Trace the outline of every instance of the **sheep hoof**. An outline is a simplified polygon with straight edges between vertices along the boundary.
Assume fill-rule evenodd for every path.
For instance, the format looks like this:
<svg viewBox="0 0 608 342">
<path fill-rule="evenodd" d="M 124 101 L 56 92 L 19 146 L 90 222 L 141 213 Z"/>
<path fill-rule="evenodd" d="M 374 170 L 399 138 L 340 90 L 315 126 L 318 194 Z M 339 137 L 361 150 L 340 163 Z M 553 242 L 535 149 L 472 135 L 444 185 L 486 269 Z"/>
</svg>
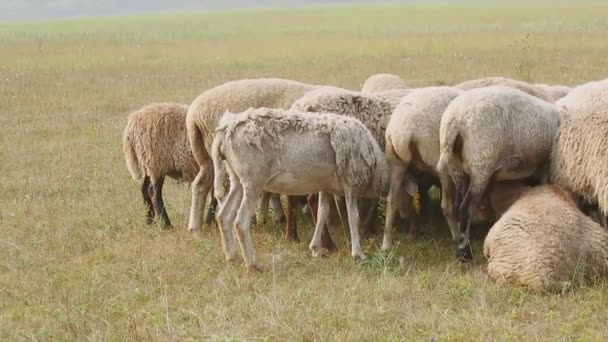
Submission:
<svg viewBox="0 0 608 342">
<path fill-rule="evenodd" d="M 352 255 L 355 261 L 361 262 L 366 260 L 367 258 L 367 256 L 365 254 L 361 253 L 353 253 Z"/>
<path fill-rule="evenodd" d="M 459 246 L 458 249 L 457 255 L 460 261 L 463 262 L 469 262 L 473 259 L 472 255 L 472 251 L 470 245 L 466 244 L 468 245 L 463 246 Z"/>
<path fill-rule="evenodd" d="M 328 250 L 322 247 L 315 246 L 311 246 L 310 249 L 312 252 L 313 257 L 326 257 L 328 253 Z"/>
<path fill-rule="evenodd" d="M 267 272 L 268 270 L 268 268 L 262 264 L 260 263 L 255 263 L 248 266 L 247 269 L 248 272 Z"/>
<path fill-rule="evenodd" d="M 381 247 L 381 252 L 385 252 L 389 251 L 392 247 L 392 243 L 390 243 L 384 242 Z"/>
<path fill-rule="evenodd" d="M 286 224 L 286 220 L 285 216 L 280 216 L 282 217 L 275 218 L 275 223 L 280 224 Z"/>
</svg>

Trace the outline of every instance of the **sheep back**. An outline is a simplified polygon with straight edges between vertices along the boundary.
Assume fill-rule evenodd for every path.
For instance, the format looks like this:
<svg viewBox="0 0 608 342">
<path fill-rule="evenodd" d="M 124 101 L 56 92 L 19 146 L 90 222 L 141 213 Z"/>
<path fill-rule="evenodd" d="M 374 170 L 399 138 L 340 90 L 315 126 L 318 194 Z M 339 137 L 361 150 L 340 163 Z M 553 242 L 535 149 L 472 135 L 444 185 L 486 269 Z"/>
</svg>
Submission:
<svg viewBox="0 0 608 342">
<path fill-rule="evenodd" d="M 377 93 L 393 89 L 404 89 L 409 88 L 405 82 L 402 78 L 397 75 L 385 73 L 381 73 L 379 74 L 375 74 L 367 78 L 362 87 L 361 92 L 370 94 Z"/>
<path fill-rule="evenodd" d="M 608 232 L 579 211 L 569 193 L 555 186 L 541 186 L 525 191 L 491 228 L 484 242 L 483 252 L 488 261 L 487 271 L 490 278 L 497 283 L 508 283 L 528 287 L 535 290 L 550 290 L 559 286 L 566 281 L 570 281 L 579 276 L 583 279 L 588 280 L 605 275 L 607 269 L 608 247 Z"/>
<path fill-rule="evenodd" d="M 251 109 L 239 114 L 226 114 L 222 119 L 217 131 L 222 136 L 222 150 L 236 151 L 240 154 L 244 155 L 248 154 L 247 149 L 265 152 L 265 157 L 280 161 L 280 154 L 291 147 L 289 139 L 291 134 L 313 133 L 318 136 L 326 136 L 335 156 L 335 173 L 347 183 L 359 189 L 369 189 L 373 191 L 372 196 L 377 196 L 385 191 L 388 180 L 388 167 L 383 153 L 369 130 L 358 120 L 345 116 L 328 113 L 310 113 L 277 109 L 262 108 Z"/>
<path fill-rule="evenodd" d="M 188 106 L 175 103 L 153 103 L 134 112 L 129 115 L 123 134 L 123 150 L 129 171 L 135 180 L 147 175 L 154 179 L 165 175 L 180 180 L 191 182 L 198 172 L 198 167 L 193 157 L 187 138 L 185 120 Z"/>
<path fill-rule="evenodd" d="M 464 90 L 468 90 L 497 85 L 506 86 L 520 90 L 528 94 L 546 101 L 554 102 L 554 98 L 542 88 L 526 82 L 503 77 L 487 77 L 485 78 L 477 79 L 465 81 L 454 86 L 455 87 Z"/>
</svg>

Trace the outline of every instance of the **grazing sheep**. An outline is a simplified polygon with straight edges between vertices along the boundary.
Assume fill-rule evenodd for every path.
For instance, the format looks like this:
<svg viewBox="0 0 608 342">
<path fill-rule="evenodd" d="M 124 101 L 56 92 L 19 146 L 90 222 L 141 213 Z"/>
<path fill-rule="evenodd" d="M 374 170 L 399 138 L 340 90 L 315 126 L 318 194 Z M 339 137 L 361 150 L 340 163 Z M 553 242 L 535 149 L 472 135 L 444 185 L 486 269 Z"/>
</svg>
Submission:
<svg viewBox="0 0 608 342">
<path fill-rule="evenodd" d="M 129 172 L 134 180 L 144 178 L 141 189 L 144 201 L 147 208 L 147 224 L 153 223 L 155 215 L 159 217 L 165 227 L 170 227 L 171 223 L 164 206 L 162 191 L 165 175 L 178 180 L 189 182 L 194 179 L 198 171 L 198 166 L 193 156 L 187 139 L 185 119 L 188 108 L 186 105 L 171 103 L 152 103 L 130 114 L 123 135 L 123 152 Z"/>
<path fill-rule="evenodd" d="M 555 102 L 564 97 L 570 92 L 572 88 L 562 85 L 555 85 L 539 84 L 535 84 L 533 85 L 542 89 L 550 95 L 552 96 L 553 102 Z"/>
<path fill-rule="evenodd" d="M 365 94 L 358 92 L 335 87 L 321 87 L 317 89 L 310 91 L 292 105 L 291 110 L 298 111 L 325 113 L 325 112 L 343 115 L 353 117 L 359 120 L 369 129 L 380 146 L 385 146 L 385 131 L 391 114 L 398 102 L 399 95 L 393 93 L 384 95 L 376 94 Z M 371 234 L 375 232 L 374 222 L 377 217 L 377 202 L 374 200 L 363 200 L 362 203 L 365 208 L 364 221 L 363 225 L 365 234 Z M 309 203 L 314 209 L 315 203 L 311 196 Z"/>
<path fill-rule="evenodd" d="M 608 160 L 608 119 L 608 108 L 588 115 L 580 115 L 578 119 L 568 121 L 560 127 L 552 150 L 551 159 L 550 175 L 551 181 L 570 191 L 575 193 L 591 203 L 597 203 L 605 218 L 608 211 L 608 171 L 606 167 Z"/>
<path fill-rule="evenodd" d="M 567 95 L 556 102 L 556 105 L 567 112 L 572 119 L 584 117 L 586 115 L 595 113 L 604 110 L 608 110 L 608 79 L 605 80 L 589 82 L 574 88 Z"/>
<path fill-rule="evenodd" d="M 546 185 L 523 190 L 521 195 L 491 228 L 484 242 L 483 253 L 488 262 L 487 271 L 490 278 L 497 283 L 508 283 L 528 287 L 537 291 L 559 289 L 563 283 L 575 280 L 592 280 L 606 275 L 608 268 L 608 232 L 579 211 L 571 195 L 557 186 Z"/>
<path fill-rule="evenodd" d="M 381 249 L 385 251 L 392 247 L 392 240 L 391 236 L 395 214 L 399 207 L 399 199 L 403 197 L 403 183 L 409 168 L 413 167 L 420 171 L 424 171 L 435 174 L 435 168 L 439 160 L 439 131 L 441 118 L 445 110 L 452 100 L 464 91 L 450 87 L 428 87 L 414 90 L 402 99 L 398 107 L 394 110 L 386 130 L 386 153 L 388 158 L 391 175 L 389 193 L 387 199 L 385 228 L 383 241 Z M 457 242 L 460 238 L 460 232 L 457 225 L 457 220 L 451 199 L 453 195 L 453 186 L 452 181 L 447 174 L 439 174 L 442 192 L 441 205 L 453 237 Z"/>
<path fill-rule="evenodd" d="M 440 156 L 437 168 L 438 172 L 450 174 L 455 184 L 460 228 L 465 233 L 458 248 L 459 256 L 463 259 L 471 259 L 469 240 L 471 217 L 483 195 L 491 178 L 495 175 L 496 180 L 516 180 L 538 175 L 550 152 L 552 144 L 560 123 L 560 113 L 554 104 L 539 99 L 516 89 L 503 86 L 491 86 L 464 92 L 450 103 L 441 119 L 440 128 Z"/>
<path fill-rule="evenodd" d="M 370 94 L 382 92 L 387 90 L 398 89 L 407 89 L 408 87 L 404 80 L 399 76 L 392 74 L 382 73 L 373 75 L 367 78 L 362 87 L 361 92 Z"/>
<path fill-rule="evenodd" d="M 212 146 L 213 165 L 218 172 L 215 176 L 215 193 L 221 205 L 217 217 L 221 230 L 223 246 L 228 260 L 233 260 L 236 253 L 234 234 L 236 229 L 244 260 L 248 267 L 259 268 L 249 232 L 251 216 L 257 199 L 263 191 L 291 195 L 302 195 L 319 192 L 319 211 L 314 235 L 310 247 L 314 256 L 322 255 L 321 236 L 327 219 L 330 203 L 330 193 L 341 195 L 346 198 L 352 245 L 352 257 L 366 259 L 361 247 L 358 234 L 359 217 L 356 199 L 360 196 L 377 197 L 384 192 L 387 184 L 388 168 L 384 155 L 368 129 L 359 120 L 334 114 L 309 113 L 262 108 L 248 110 L 239 114 L 225 113 Z M 230 176 L 230 190 L 226 198 L 219 171 L 227 170 Z M 222 160 L 226 162 L 226 168 L 221 167 Z"/>
<path fill-rule="evenodd" d="M 284 79 L 272 78 L 261 78 L 257 79 L 246 79 L 228 82 L 213 88 L 204 92 L 193 101 L 189 108 L 186 120 L 187 129 L 189 141 L 196 161 L 200 169 L 192 185 L 192 202 L 188 230 L 197 231 L 201 226 L 202 213 L 205 206 L 206 197 L 213 185 L 214 174 L 212 162 L 210 156 L 210 150 L 217 125 L 226 111 L 241 112 L 251 107 L 256 108 L 264 107 L 275 108 L 289 108 L 295 100 L 301 97 L 307 92 L 316 88 L 316 86 Z M 289 231 L 292 229 L 288 224 L 286 238 L 294 235 Z"/>
<path fill-rule="evenodd" d="M 523 81 L 502 77 L 488 77 L 484 78 L 465 81 L 454 86 L 455 87 L 464 90 L 470 90 L 490 86 L 499 85 L 518 89 L 528 94 L 549 102 L 554 102 L 553 96 L 551 95 L 542 88 Z"/>
</svg>

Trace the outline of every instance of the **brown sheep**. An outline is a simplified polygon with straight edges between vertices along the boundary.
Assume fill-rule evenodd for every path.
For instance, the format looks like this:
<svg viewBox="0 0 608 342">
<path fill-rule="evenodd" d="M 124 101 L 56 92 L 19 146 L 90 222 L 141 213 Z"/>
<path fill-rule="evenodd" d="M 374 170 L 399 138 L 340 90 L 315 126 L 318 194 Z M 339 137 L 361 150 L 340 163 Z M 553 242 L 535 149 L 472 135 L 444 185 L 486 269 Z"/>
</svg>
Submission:
<svg viewBox="0 0 608 342">
<path fill-rule="evenodd" d="M 130 114 L 123 135 L 123 150 L 125 159 L 129 172 L 134 180 L 144 179 L 141 188 L 142 195 L 147 209 L 147 223 L 151 225 L 155 216 L 159 217 L 165 227 L 170 227 L 171 223 L 164 206 L 162 191 L 165 175 L 180 181 L 190 182 L 194 179 L 198 171 L 198 166 L 192 154 L 187 137 L 185 120 L 188 106 L 175 103 L 152 103 Z"/>
</svg>

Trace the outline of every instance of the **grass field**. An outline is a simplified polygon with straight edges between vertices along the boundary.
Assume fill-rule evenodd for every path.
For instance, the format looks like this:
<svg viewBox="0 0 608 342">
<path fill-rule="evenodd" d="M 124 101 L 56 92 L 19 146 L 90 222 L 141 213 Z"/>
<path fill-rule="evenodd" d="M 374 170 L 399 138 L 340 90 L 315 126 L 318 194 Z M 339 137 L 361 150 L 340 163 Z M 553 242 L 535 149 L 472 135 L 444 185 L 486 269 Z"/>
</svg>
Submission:
<svg viewBox="0 0 608 342">
<path fill-rule="evenodd" d="M 167 182 L 165 198 L 175 229 L 168 231 L 146 226 L 138 184 L 129 177 L 121 152 L 121 136 L 127 112 L 153 101 L 189 102 L 204 90 L 228 80 L 249 77 L 275 76 L 358 89 L 366 77 L 379 71 L 402 75 L 413 86 L 448 84 L 489 75 L 504 75 L 533 81 L 571 85 L 605 77 L 608 66 L 608 5 L 598 2 L 511 4 L 285 10 L 140 16 L 26 23 L 0 23 L 0 340 L 430 340 L 606 340 L 608 336 L 608 282 L 555 294 L 533 294 L 521 289 L 495 286 L 486 278 L 478 241 L 474 263 L 464 266 L 456 262 L 454 246 L 437 216 L 428 219 L 425 229 L 441 232 L 412 242 L 399 234 L 400 245 L 390 256 L 379 255 L 379 238 L 367 241 L 365 247 L 372 260 L 360 265 L 351 260 L 344 234 L 336 234 L 340 250 L 325 259 L 312 259 L 306 245 L 313 233 L 309 222 L 301 221 L 301 244 L 283 242 L 281 226 L 255 226 L 254 236 L 261 258 L 272 270 L 263 274 L 246 273 L 243 266 L 225 264 L 216 227 L 207 227 L 200 238 L 186 232 L 190 196 L 186 185 Z"/>
</svg>

